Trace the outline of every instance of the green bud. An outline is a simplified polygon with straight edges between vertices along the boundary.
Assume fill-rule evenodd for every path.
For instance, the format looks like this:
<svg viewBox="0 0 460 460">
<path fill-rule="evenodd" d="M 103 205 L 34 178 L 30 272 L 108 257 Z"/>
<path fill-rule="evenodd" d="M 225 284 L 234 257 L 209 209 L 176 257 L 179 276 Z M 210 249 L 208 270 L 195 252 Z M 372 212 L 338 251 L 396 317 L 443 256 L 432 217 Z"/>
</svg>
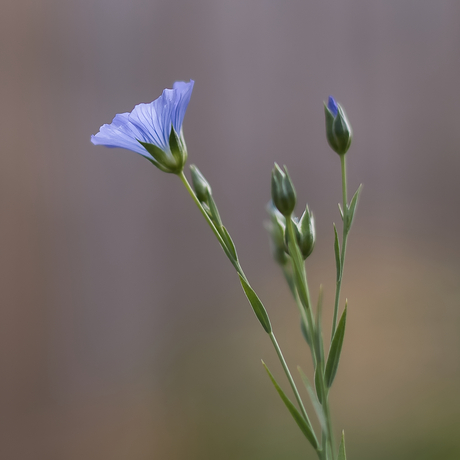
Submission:
<svg viewBox="0 0 460 460">
<path fill-rule="evenodd" d="M 327 104 L 324 104 L 325 108 L 326 134 L 327 139 L 330 146 L 334 151 L 340 155 L 345 155 L 351 145 L 352 137 L 352 130 L 344 111 L 340 105 L 336 102 L 332 96 L 330 96 Z"/>
<path fill-rule="evenodd" d="M 298 217 L 292 217 L 291 219 L 298 246 L 304 260 L 306 260 L 313 250 L 315 242 L 315 238 L 314 219 L 312 214 L 307 206 L 299 221 Z M 289 255 L 289 236 L 288 232 L 285 232 L 285 250 Z"/>
<path fill-rule="evenodd" d="M 305 210 L 300 219 L 297 227 L 299 231 L 299 237 L 298 242 L 304 261 L 312 253 L 315 243 L 315 236 L 314 218 L 307 205 Z"/>
<path fill-rule="evenodd" d="M 280 168 L 276 162 L 272 171 L 271 192 L 273 202 L 282 215 L 289 218 L 295 208 L 296 200 L 296 195 L 294 187 L 288 173 L 286 166 L 284 166 L 284 173 Z"/>
<path fill-rule="evenodd" d="M 211 188 L 209 184 L 200 171 L 195 165 L 191 165 L 190 168 L 193 188 L 198 199 L 201 203 L 208 203 L 208 198 L 212 193 Z"/>
<path fill-rule="evenodd" d="M 270 221 L 265 223 L 265 227 L 269 234 L 270 238 L 270 246 L 273 257 L 277 263 L 283 266 L 287 263 L 288 259 L 286 252 L 285 241 L 285 218 L 274 205 L 271 200 L 266 207 L 270 217 Z"/>
</svg>

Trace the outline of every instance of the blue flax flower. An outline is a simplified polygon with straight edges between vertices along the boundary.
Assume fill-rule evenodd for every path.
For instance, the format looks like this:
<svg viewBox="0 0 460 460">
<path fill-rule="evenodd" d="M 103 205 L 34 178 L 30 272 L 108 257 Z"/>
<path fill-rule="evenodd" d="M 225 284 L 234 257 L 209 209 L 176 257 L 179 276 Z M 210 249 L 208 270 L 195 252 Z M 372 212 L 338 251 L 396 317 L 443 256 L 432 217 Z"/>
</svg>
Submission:
<svg viewBox="0 0 460 460">
<path fill-rule="evenodd" d="M 180 174 L 187 159 L 187 152 L 182 131 L 182 124 L 195 82 L 191 79 L 190 82 L 175 82 L 172 89 L 165 89 L 160 97 L 149 104 L 142 103 L 135 106 L 132 111 L 116 115 L 111 124 L 104 124 L 96 135 L 91 135 L 91 142 L 95 145 L 124 148 L 138 153 L 146 158 L 161 170 L 170 173 Z"/>
</svg>

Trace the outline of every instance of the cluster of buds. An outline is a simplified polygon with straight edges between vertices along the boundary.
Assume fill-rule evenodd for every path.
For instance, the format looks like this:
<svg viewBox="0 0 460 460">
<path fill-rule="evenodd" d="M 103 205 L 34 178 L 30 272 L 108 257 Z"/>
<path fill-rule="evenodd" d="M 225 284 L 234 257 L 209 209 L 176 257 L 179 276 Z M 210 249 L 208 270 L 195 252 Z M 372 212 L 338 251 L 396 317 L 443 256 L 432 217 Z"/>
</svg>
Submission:
<svg viewBox="0 0 460 460">
<path fill-rule="evenodd" d="M 289 237 L 286 228 L 286 220 L 289 219 L 292 221 L 298 246 L 305 261 L 312 252 L 315 244 L 315 237 L 314 218 L 307 205 L 300 219 L 292 215 L 296 202 L 296 193 L 286 167 L 284 167 L 284 172 L 276 163 L 272 172 L 272 199 L 267 208 L 270 218 L 267 228 L 270 235 L 272 253 L 275 260 L 281 265 L 287 264 L 289 253 Z"/>
</svg>

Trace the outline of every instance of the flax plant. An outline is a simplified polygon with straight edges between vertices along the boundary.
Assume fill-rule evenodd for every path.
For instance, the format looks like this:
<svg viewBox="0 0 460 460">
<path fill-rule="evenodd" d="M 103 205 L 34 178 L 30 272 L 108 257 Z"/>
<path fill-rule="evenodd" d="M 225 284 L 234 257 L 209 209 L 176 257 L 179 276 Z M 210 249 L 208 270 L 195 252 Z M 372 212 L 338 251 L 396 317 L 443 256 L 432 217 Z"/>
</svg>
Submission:
<svg viewBox="0 0 460 460">
<path fill-rule="evenodd" d="M 336 264 L 336 288 L 330 344 L 324 345 L 322 319 L 322 287 L 316 306 L 312 304 L 305 265 L 305 261 L 313 250 L 315 242 L 314 218 L 307 205 L 300 219 L 294 216 L 297 196 L 286 166 L 282 169 L 275 163 L 271 179 L 271 201 L 268 207 L 270 218 L 267 228 L 269 232 L 273 257 L 280 266 L 299 311 L 302 332 L 312 357 L 314 375 L 313 384 L 299 366 L 298 371 L 312 403 L 321 431 L 319 437 L 314 429 L 297 386 L 274 333 L 268 313 L 244 272 L 234 243 L 222 220 L 209 183 L 195 165 L 190 165 L 191 185 L 184 172 L 188 155 L 182 128 L 183 121 L 195 82 L 175 82 L 173 89 L 165 89 L 162 95 L 150 104 L 138 104 L 132 111 L 116 115 L 112 123 L 103 125 L 97 134 L 91 137 L 92 144 L 124 148 L 140 154 L 162 171 L 177 175 L 208 224 L 234 269 L 247 299 L 263 329 L 270 339 L 295 398 L 295 403 L 289 398 L 266 365 L 262 362 L 272 383 L 292 417 L 320 460 L 346 460 L 344 432 L 338 446 L 335 441 L 329 402 L 329 393 L 338 369 L 346 327 L 347 309 L 346 301 L 340 315 L 340 297 L 348 236 L 351 228 L 361 188 L 360 185 L 349 204 L 347 200 L 346 155 L 351 143 L 352 135 L 350 125 L 342 108 L 331 96 L 325 105 L 326 135 L 329 145 L 339 156 L 341 164 L 342 188 L 342 203 L 339 207 L 342 223 L 342 239 L 340 243 L 337 230 L 334 224 L 334 249 Z"/>
</svg>

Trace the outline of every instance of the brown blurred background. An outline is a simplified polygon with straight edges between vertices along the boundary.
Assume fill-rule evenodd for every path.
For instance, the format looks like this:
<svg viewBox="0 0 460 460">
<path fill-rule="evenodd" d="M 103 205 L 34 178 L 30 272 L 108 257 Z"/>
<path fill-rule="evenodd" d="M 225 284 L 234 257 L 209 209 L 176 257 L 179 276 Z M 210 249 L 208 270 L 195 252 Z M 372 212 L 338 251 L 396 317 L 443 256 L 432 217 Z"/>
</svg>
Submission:
<svg viewBox="0 0 460 460">
<path fill-rule="evenodd" d="M 176 80 L 196 80 L 184 127 L 191 162 L 197 164 L 211 183 L 221 214 L 237 245 L 246 272 L 265 303 L 291 367 L 300 364 L 311 373 L 309 359 L 299 331 L 297 313 L 277 266 L 272 262 L 263 226 L 273 161 L 288 164 L 302 207 L 307 200 L 317 220 L 318 242 L 307 265 L 313 293 L 324 283 L 328 331 L 334 292 L 333 221 L 339 222 L 340 168 L 338 157 L 327 148 L 322 103 L 332 93 L 345 107 L 356 135 L 348 157 L 350 192 L 363 182 L 364 189 L 350 240 L 343 295 L 349 298 L 349 321 L 342 362 L 331 396 L 336 428 L 346 430 L 348 456 L 350 460 L 460 459 L 460 263 L 460 151 L 460 3 L 456 0 L 248 0 L 21 0 L 2 0 L 0 20 L 0 356 L 0 458 L 7 460 L 171 460 L 290 459 L 317 458 L 277 397 L 259 361 L 262 357 L 288 388 L 272 347 L 246 302 L 232 268 L 178 179 L 160 172 L 135 153 L 92 146 L 88 139 L 117 113 L 131 110 L 136 103 L 152 101 Z"/>
</svg>

